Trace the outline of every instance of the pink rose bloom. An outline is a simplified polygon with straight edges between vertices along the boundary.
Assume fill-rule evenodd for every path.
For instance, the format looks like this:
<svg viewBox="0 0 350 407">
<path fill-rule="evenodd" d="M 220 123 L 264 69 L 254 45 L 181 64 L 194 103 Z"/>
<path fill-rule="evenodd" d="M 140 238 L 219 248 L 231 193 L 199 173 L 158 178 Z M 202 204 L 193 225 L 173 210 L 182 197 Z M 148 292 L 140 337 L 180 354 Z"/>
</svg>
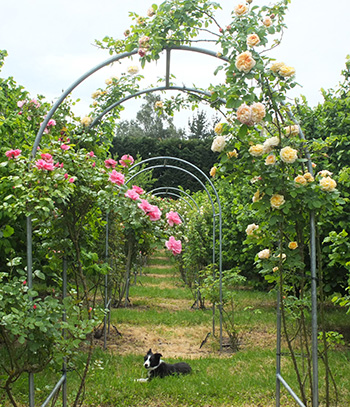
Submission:
<svg viewBox="0 0 350 407">
<path fill-rule="evenodd" d="M 132 165 L 134 162 L 134 160 L 132 156 L 128 154 L 127 155 L 123 155 L 119 161 L 119 162 L 123 167 L 127 167 Z"/>
<path fill-rule="evenodd" d="M 109 180 L 109 181 L 116 184 L 120 186 L 124 184 L 124 175 L 122 173 L 118 172 L 115 170 L 114 170 L 110 173 Z"/>
<path fill-rule="evenodd" d="M 127 190 L 127 191 L 124 196 L 136 201 L 137 200 L 139 199 L 139 195 L 134 189 L 131 189 Z"/>
<path fill-rule="evenodd" d="M 115 168 L 116 164 L 117 166 L 117 161 L 114 160 L 110 158 L 111 159 L 108 159 L 104 161 L 106 168 Z"/>
<path fill-rule="evenodd" d="M 95 157 L 95 155 L 93 151 L 90 151 L 87 155 L 91 157 Z"/>
<path fill-rule="evenodd" d="M 17 106 L 20 108 L 22 108 L 26 102 L 25 100 L 23 101 L 19 101 L 17 102 Z"/>
<path fill-rule="evenodd" d="M 56 125 L 56 121 L 54 119 L 50 119 L 48 122 L 47 126 L 52 126 Z"/>
<path fill-rule="evenodd" d="M 93 161 L 92 167 L 95 167 L 96 165 L 95 161 L 94 163 Z"/>
<path fill-rule="evenodd" d="M 68 174 L 66 172 L 64 175 L 65 180 L 66 179 L 68 179 Z"/>
<path fill-rule="evenodd" d="M 144 191 L 141 187 L 134 185 L 133 184 L 132 189 L 140 195 L 141 195 L 145 192 Z"/>
<path fill-rule="evenodd" d="M 36 99 L 32 99 L 31 101 L 30 99 L 30 103 L 31 103 L 37 108 L 41 107 L 40 106 L 40 104 Z M 20 105 L 19 107 L 21 107 Z"/>
<path fill-rule="evenodd" d="M 152 211 L 152 209 L 153 205 L 152 205 L 146 200 L 142 199 L 141 201 L 142 202 L 138 204 L 138 207 L 143 210 L 145 214 L 147 214 Z"/>
<path fill-rule="evenodd" d="M 178 225 L 182 223 L 182 222 L 177 212 L 171 211 L 166 214 L 167 221 L 170 226 L 174 226 L 174 224 Z"/>
<path fill-rule="evenodd" d="M 165 244 L 167 248 L 167 249 L 172 251 L 174 255 L 179 254 L 181 253 L 182 249 L 182 247 L 181 240 L 175 240 L 175 239 L 172 235 L 167 242 Z"/>
<path fill-rule="evenodd" d="M 12 149 L 5 152 L 6 158 L 7 156 L 9 160 L 17 158 L 21 153 L 21 150 L 18 149 L 14 150 Z"/>
<path fill-rule="evenodd" d="M 152 221 L 156 221 L 160 219 L 161 217 L 162 212 L 161 211 L 157 206 L 153 205 L 152 204 L 152 209 L 148 214 L 150 220 Z"/>
<path fill-rule="evenodd" d="M 39 159 L 35 164 L 38 169 L 50 171 L 54 170 L 54 164 L 45 160 L 41 159 Z"/>
<path fill-rule="evenodd" d="M 63 144 L 60 146 L 61 149 L 65 151 L 69 149 L 71 147 L 69 145 Z"/>
<path fill-rule="evenodd" d="M 74 183 L 75 179 L 76 178 L 72 177 L 71 178 L 70 177 L 68 181 L 70 182 L 68 183 Z"/>
<path fill-rule="evenodd" d="M 42 159 L 48 162 L 53 162 L 53 159 L 51 154 L 47 153 L 42 153 L 41 156 Z"/>
</svg>

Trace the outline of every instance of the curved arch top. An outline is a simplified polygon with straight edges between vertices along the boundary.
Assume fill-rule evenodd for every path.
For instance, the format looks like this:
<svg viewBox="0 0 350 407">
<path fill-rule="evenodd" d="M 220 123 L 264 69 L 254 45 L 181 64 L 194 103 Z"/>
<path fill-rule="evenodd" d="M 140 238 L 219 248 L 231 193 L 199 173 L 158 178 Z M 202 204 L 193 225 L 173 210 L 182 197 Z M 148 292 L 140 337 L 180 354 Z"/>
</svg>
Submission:
<svg viewBox="0 0 350 407">
<path fill-rule="evenodd" d="M 38 147 L 45 129 L 49 121 L 58 108 L 72 91 L 76 88 L 89 77 L 96 72 L 112 63 L 137 54 L 138 50 L 136 49 L 129 52 L 125 52 L 114 56 L 102 62 L 89 70 L 74 82 L 65 90 L 52 107 L 46 116 L 40 127 L 32 148 L 31 157 L 34 158 Z M 162 51 L 167 50 L 166 83 L 166 87 L 152 88 L 152 90 L 145 90 L 140 93 L 131 95 L 118 101 L 112 108 L 105 111 L 94 120 L 90 127 L 96 124 L 102 117 L 116 106 L 133 97 L 135 97 L 141 94 L 157 90 L 168 90 L 171 88 L 169 84 L 170 66 L 170 54 L 171 50 L 189 51 L 200 53 L 223 60 L 223 61 L 228 62 L 229 58 L 222 56 L 218 56 L 216 52 L 200 48 L 181 45 L 182 46 L 174 46 L 164 47 Z M 211 95 L 201 90 L 182 87 L 171 87 L 175 90 L 200 93 L 210 96 Z M 226 103 L 223 99 L 222 103 Z"/>
</svg>

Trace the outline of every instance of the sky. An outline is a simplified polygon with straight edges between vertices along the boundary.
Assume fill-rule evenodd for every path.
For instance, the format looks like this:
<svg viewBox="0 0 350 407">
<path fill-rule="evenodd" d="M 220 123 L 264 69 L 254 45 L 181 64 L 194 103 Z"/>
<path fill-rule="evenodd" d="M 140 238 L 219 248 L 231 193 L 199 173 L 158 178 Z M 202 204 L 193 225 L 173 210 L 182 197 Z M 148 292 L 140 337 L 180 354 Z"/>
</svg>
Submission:
<svg viewBox="0 0 350 407">
<path fill-rule="evenodd" d="M 29 0 L 1 0 L 0 49 L 6 49 L 9 55 L 0 76 L 4 77 L 13 76 L 17 83 L 24 86 L 30 93 L 32 97 L 42 93 L 49 101 L 54 101 L 74 82 L 87 71 L 110 57 L 108 52 L 97 48 L 94 44 L 95 39 L 101 40 L 106 35 L 116 38 L 123 38 L 123 33 L 132 22 L 129 16 L 130 10 L 144 16 L 152 3 L 145 0 Z M 301 85 L 288 94 L 292 99 L 304 94 L 312 107 L 322 101 L 321 88 L 327 89 L 336 87 L 341 80 L 341 70 L 344 69 L 346 56 L 350 53 L 350 0 L 338 0 L 334 3 L 324 0 L 292 0 L 285 21 L 288 27 L 283 36 L 282 44 L 268 55 L 296 68 L 296 81 Z M 171 71 L 176 77 L 177 85 L 196 86 L 207 88 L 210 83 L 215 83 L 221 79 L 212 75 L 218 60 L 201 54 L 176 51 L 172 53 Z M 83 116 L 88 113 L 92 94 L 97 88 L 105 86 L 104 80 L 112 76 L 119 76 L 130 65 L 138 65 L 137 57 L 132 61 L 128 60 L 103 69 L 89 78 L 73 92 L 72 97 L 82 99 L 75 108 L 78 115 Z M 145 77 L 142 87 L 147 88 L 165 74 L 165 61 L 163 57 L 159 62 L 150 64 L 141 72 Z M 229 24 L 231 11 L 241 0 L 216 0 L 224 8 L 217 15 L 222 26 Z M 129 120 L 135 117 L 142 101 L 131 101 L 124 104 L 125 110 L 121 115 L 121 120 Z M 178 127 L 187 127 L 187 118 L 193 114 L 190 110 L 175 116 L 174 124 Z M 269 4 L 269 0 L 253 0 L 253 4 L 262 5 Z"/>
</svg>

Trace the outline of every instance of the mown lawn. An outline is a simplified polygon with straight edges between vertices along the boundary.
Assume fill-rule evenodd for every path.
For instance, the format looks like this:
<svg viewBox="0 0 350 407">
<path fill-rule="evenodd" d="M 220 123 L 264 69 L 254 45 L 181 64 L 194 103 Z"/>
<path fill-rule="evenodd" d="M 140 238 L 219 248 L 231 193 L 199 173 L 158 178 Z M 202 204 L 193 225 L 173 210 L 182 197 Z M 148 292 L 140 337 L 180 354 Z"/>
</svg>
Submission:
<svg viewBox="0 0 350 407">
<path fill-rule="evenodd" d="M 161 407 L 170 406 L 197 407 L 248 406 L 269 407 L 275 405 L 275 340 L 276 332 L 275 295 L 242 288 L 236 291 L 236 322 L 239 330 L 240 350 L 232 354 L 225 346 L 223 352 L 219 352 L 218 333 L 218 311 L 215 316 L 216 338 L 211 335 L 205 345 L 200 349 L 200 344 L 206 333 L 211 332 L 213 316 L 210 306 L 205 310 L 190 308 L 194 301 L 192 293 L 181 281 L 177 275 L 175 266 L 167 260 L 156 258 L 144 269 L 136 284 L 130 288 L 131 307 L 112 309 L 111 322 L 122 334 L 121 338 L 111 329 L 107 351 L 102 350 L 103 340 L 96 341 L 97 348 L 94 352 L 92 364 L 85 388 L 84 407 L 138 406 Z M 142 364 L 144 355 L 150 347 L 163 354 L 163 359 L 169 362 L 184 360 L 192 366 L 193 372 L 188 376 L 157 379 L 147 383 L 136 382 L 138 378 L 147 376 Z M 350 347 L 340 347 L 330 352 L 331 368 L 336 381 L 339 395 L 338 406 L 346 407 L 350 406 Z M 41 404 L 54 384 L 55 378 L 49 374 L 36 376 L 36 406 Z M 68 373 L 68 405 L 72 404 L 79 381 L 78 371 L 82 369 L 85 357 L 82 351 L 80 368 Z M 282 361 L 282 374 L 294 390 L 298 393 L 297 385 L 290 358 L 285 356 Z M 338 324 L 349 329 L 350 321 L 343 311 L 333 309 L 329 313 L 330 326 L 334 328 Z M 27 394 L 26 377 L 19 384 L 16 394 L 25 407 Z M 280 406 L 295 406 L 296 404 L 283 388 Z M 324 400 L 324 368 L 320 361 L 320 401 Z M 332 405 L 336 405 L 333 391 Z M 56 405 L 61 406 L 60 398 Z"/>
</svg>

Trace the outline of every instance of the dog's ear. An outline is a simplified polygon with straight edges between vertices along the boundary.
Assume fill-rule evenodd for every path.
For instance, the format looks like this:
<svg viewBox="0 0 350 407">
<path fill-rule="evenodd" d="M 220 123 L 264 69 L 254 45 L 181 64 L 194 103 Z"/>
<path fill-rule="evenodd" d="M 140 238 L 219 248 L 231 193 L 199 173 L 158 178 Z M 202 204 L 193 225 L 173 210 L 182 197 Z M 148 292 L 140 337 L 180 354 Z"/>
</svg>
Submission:
<svg viewBox="0 0 350 407">
<path fill-rule="evenodd" d="M 163 354 L 157 353 L 153 356 L 155 356 L 159 359 L 163 356 L 161 355 Z"/>
<path fill-rule="evenodd" d="M 149 351 L 148 350 L 147 355 L 150 354 L 152 354 L 152 350 L 150 348 Z"/>
</svg>

